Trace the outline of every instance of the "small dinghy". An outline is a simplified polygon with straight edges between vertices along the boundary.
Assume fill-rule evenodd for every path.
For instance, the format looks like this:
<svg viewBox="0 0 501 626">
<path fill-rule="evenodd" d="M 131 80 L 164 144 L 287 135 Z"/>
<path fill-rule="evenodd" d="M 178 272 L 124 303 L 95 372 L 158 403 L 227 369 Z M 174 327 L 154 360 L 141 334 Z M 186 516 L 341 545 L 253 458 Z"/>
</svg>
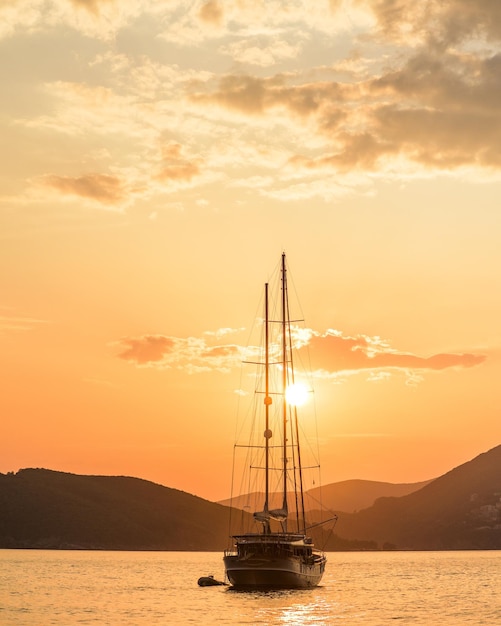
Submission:
<svg viewBox="0 0 501 626">
<path fill-rule="evenodd" d="M 198 579 L 198 585 L 203 587 L 210 586 L 218 586 L 225 585 L 226 583 L 216 580 L 213 575 L 209 575 L 207 576 L 203 576 Z"/>
</svg>

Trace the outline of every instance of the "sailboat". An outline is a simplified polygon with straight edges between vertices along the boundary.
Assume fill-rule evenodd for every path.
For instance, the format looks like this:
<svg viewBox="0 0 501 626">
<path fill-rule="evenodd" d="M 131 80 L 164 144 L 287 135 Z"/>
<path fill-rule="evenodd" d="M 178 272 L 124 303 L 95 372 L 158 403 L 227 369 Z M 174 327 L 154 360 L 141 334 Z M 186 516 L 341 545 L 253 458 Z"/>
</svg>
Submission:
<svg viewBox="0 0 501 626">
<path fill-rule="evenodd" d="M 262 503 L 252 516 L 252 530 L 231 536 L 232 544 L 223 557 L 227 579 L 233 588 L 252 589 L 283 588 L 290 589 L 314 587 L 318 585 L 324 573 L 327 559 L 323 551 L 314 547 L 305 519 L 300 437 L 297 408 L 289 399 L 289 391 L 296 387 L 293 356 L 295 320 L 290 319 L 287 277 L 286 256 L 282 253 L 278 284 L 279 292 L 276 320 L 270 316 L 269 282 L 265 284 L 264 301 L 264 349 L 257 364 L 260 377 L 254 393 L 260 400 L 257 404 L 262 416 L 252 420 L 259 434 L 247 447 L 253 455 L 248 458 L 247 464 L 264 478 L 264 491 L 259 491 Z M 255 456 L 257 450 L 261 456 Z"/>
</svg>

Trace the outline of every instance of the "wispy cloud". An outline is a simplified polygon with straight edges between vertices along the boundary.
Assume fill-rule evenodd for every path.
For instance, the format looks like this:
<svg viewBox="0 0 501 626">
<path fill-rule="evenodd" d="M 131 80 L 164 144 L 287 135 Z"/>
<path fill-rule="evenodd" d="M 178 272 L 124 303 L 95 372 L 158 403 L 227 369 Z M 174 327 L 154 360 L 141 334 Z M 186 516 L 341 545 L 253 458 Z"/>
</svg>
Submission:
<svg viewBox="0 0 501 626">
<path fill-rule="evenodd" d="M 300 355 L 307 350 L 313 374 L 318 377 L 337 377 L 364 372 L 368 373 L 370 382 L 386 381 L 394 371 L 399 370 L 404 373 L 409 384 L 415 384 L 421 380 L 419 372 L 444 370 L 454 368 L 469 368 L 482 364 L 486 359 L 486 355 L 471 353 L 440 353 L 425 357 L 396 350 L 379 337 L 371 337 L 366 335 L 346 336 L 339 331 L 329 330 L 323 334 L 307 329 L 294 331 L 294 341 Z M 224 344 L 218 341 L 229 333 L 228 328 L 220 331 L 206 332 L 203 337 L 178 338 L 161 335 L 149 335 L 121 339 L 115 345 L 118 357 L 138 365 L 164 368 L 173 367 L 191 372 L 214 371 L 227 372 L 241 364 L 243 360 L 258 359 L 259 349 L 255 347 L 246 347 L 233 343 Z M 280 352 L 280 346 L 271 345 L 270 355 Z"/>
<path fill-rule="evenodd" d="M 276 116 L 281 112 L 300 124 L 309 120 L 318 136 L 324 139 L 321 155 L 306 148 L 290 156 L 289 163 L 308 169 L 329 167 L 341 172 L 355 168 L 365 171 L 382 171 L 393 166 L 394 161 L 402 158 L 429 168 L 446 170 L 466 166 L 497 168 L 501 166 L 500 140 L 501 114 L 497 103 L 501 94 L 501 55 L 492 55 L 486 58 L 438 49 L 420 52 L 401 67 L 357 84 L 336 82 L 300 82 L 297 76 L 260 77 L 249 75 L 229 75 L 222 77 L 216 87 L 191 93 L 192 102 L 203 104 L 215 104 L 248 116 Z"/>
<path fill-rule="evenodd" d="M 94 173 L 77 177 L 48 175 L 41 179 L 41 183 L 60 192 L 62 194 L 67 194 L 74 195 L 93 200 L 106 205 L 114 205 L 119 204 L 124 201 L 127 195 L 124 183 L 119 178 L 115 176 Z"/>
<path fill-rule="evenodd" d="M 210 344 L 207 338 L 211 336 L 207 334 L 203 337 L 178 338 L 161 335 L 146 335 L 139 337 L 122 338 L 113 345 L 119 358 L 133 363 L 139 366 L 182 369 L 190 373 L 209 371 L 227 372 L 241 362 L 244 350 L 236 344 Z M 216 332 L 213 337 L 217 338 L 221 335 Z"/>
<path fill-rule="evenodd" d="M 217 0 L 209 0 L 204 2 L 200 8 L 198 14 L 199 18 L 204 22 L 213 25 L 220 26 L 222 23 L 224 15 L 223 4 Z"/>
<path fill-rule="evenodd" d="M 479 365 L 486 360 L 486 356 L 481 354 L 465 353 L 447 353 L 435 354 L 425 357 L 405 352 L 401 352 L 391 347 L 389 343 L 378 337 L 372 337 L 364 335 L 353 336 L 346 336 L 337 331 L 330 330 L 323 334 L 313 333 L 308 345 L 313 368 L 318 369 L 328 374 L 333 374 L 366 371 L 373 372 L 371 377 L 381 380 L 383 372 L 388 372 L 395 369 L 404 371 L 427 370 L 433 370 L 438 371 L 451 368 L 467 368 Z"/>
<path fill-rule="evenodd" d="M 160 166 L 160 170 L 156 177 L 159 180 L 163 182 L 174 181 L 190 181 L 196 176 L 200 174 L 201 158 L 188 159 L 181 155 L 182 145 L 172 142 L 162 148 L 162 153 Z"/>
<path fill-rule="evenodd" d="M 70 0 L 73 5 L 77 8 L 83 8 L 95 15 L 99 15 L 100 7 L 110 3 L 113 0 Z"/>
<path fill-rule="evenodd" d="M 271 34 L 232 42 L 220 48 L 222 53 L 226 54 L 236 61 L 246 66 L 270 67 L 279 62 L 296 58 L 300 53 L 303 45 L 301 41 L 296 41 L 290 44 L 288 41 L 278 40 Z"/>
<path fill-rule="evenodd" d="M 490 0 L 477 0 L 473 2 L 466 0 L 449 0 L 445 3 L 434 0 L 427 0 L 417 3 L 407 0 L 359 0 L 373 12 L 381 32 L 386 36 L 400 40 L 408 40 L 410 33 L 424 41 L 437 40 L 450 45 L 471 37 L 485 38 L 489 40 L 495 40 L 501 38 L 501 6 L 497 3 Z"/>
<path fill-rule="evenodd" d="M 18 315 L 7 311 L 3 315 L 0 309 L 0 333 L 21 332 L 30 331 L 42 324 L 48 324 L 47 320 Z"/>
<path fill-rule="evenodd" d="M 26 73 L 11 83 L 12 111 L 20 110 L 16 103 L 44 102 L 26 115 L 15 115 L 8 129 L 13 138 L 31 136 L 26 149 L 36 155 L 35 145 L 56 143 L 79 157 L 57 159 L 36 163 L 29 180 L 44 178 L 54 190 L 109 206 L 124 202 L 129 188 L 139 191 L 126 197 L 129 202 L 204 186 L 213 181 L 249 188 L 257 180 L 267 181 L 258 191 L 269 198 L 284 201 L 317 197 L 326 200 L 370 186 L 375 176 L 388 179 L 435 175 L 481 177 L 501 175 L 501 6 L 492 0 L 413 1 L 409 0 L 333 0 L 329 3 L 296 2 L 286 6 L 277 0 L 264 3 L 212 0 L 188 3 L 177 0 L 126 0 L 118 5 L 111 0 L 57 0 L 49 5 L 41 0 L 15 0 L 0 6 L 0 37 L 9 38 L 17 32 L 36 34 L 40 45 L 59 36 L 55 50 L 67 48 L 66 28 L 79 35 L 60 68 L 37 76 L 28 62 L 18 71 Z M 127 35 L 120 53 L 110 43 L 122 34 Z M 27 60 L 32 53 L 25 43 L 19 44 Z M 25 179 L 17 181 L 21 193 L 27 187 Z M 144 29 L 149 28 L 149 46 L 145 46 Z"/>
<path fill-rule="evenodd" d="M 117 344 L 120 350 L 118 354 L 119 358 L 126 360 L 132 361 L 139 365 L 143 365 L 155 363 L 164 362 L 174 350 L 176 343 L 174 339 L 159 335 L 146 335 L 138 338 L 125 338 L 120 340 Z"/>
</svg>

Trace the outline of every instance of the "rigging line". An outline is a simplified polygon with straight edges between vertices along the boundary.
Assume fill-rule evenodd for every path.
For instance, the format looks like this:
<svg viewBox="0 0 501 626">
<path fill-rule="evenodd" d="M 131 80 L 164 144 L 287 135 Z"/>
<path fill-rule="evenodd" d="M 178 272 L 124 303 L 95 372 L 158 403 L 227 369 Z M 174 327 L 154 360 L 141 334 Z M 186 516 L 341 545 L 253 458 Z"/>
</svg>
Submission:
<svg viewBox="0 0 501 626">
<path fill-rule="evenodd" d="M 307 529 L 310 530 L 313 528 L 317 527 L 322 526 L 330 522 L 334 522 L 334 527 L 338 519 L 338 515 L 334 514 L 332 517 L 317 523 L 308 526 Z"/>
<path fill-rule="evenodd" d="M 303 310 L 294 279 L 294 274 L 290 267 L 290 263 L 288 263 L 288 278 L 289 292 L 292 285 L 292 291 L 293 291 L 296 304 L 302 317 L 300 321 L 304 322 L 304 329 L 307 330 L 306 325 L 306 317 L 304 314 Z M 313 381 L 313 370 L 311 362 L 311 353 L 309 347 L 309 342 L 304 345 L 304 350 L 302 350 L 306 356 L 306 361 L 304 369 L 307 374 L 308 381 L 312 390 L 314 392 L 312 381 Z M 316 431 L 317 452 L 316 457 L 319 458 L 319 450 L 318 423 L 315 394 L 313 393 L 313 414 L 315 419 Z M 296 357 L 299 357 L 301 364 L 303 360 L 300 355 L 296 351 Z"/>
<path fill-rule="evenodd" d="M 228 526 L 228 531 L 229 537 L 231 537 L 232 531 L 231 532 L 232 526 L 233 500 L 234 488 L 234 478 L 235 456 L 235 446 L 233 452 L 232 466 L 233 468 L 231 477 L 230 492 L 230 510 Z M 227 547 L 231 547 L 231 543 L 230 545 Z"/>
<path fill-rule="evenodd" d="M 289 415 L 291 438 L 293 443 L 292 450 L 292 461 L 293 465 L 292 480 L 295 504 L 296 517 L 296 529 L 300 532 L 300 514 L 298 492 L 298 465 L 299 467 L 299 486 L 300 492 L 302 495 L 301 467 L 301 461 L 299 444 L 299 440 L 297 436 L 297 406 L 293 409 L 289 406 Z M 295 379 L 293 357 L 291 331 L 290 308 L 288 296 L 286 300 L 287 311 L 285 317 L 287 320 L 287 332 L 290 372 L 290 381 L 293 386 L 295 383 Z M 296 432 L 295 434 L 293 426 L 294 420 L 294 414 L 296 421 Z M 296 434 L 296 445 L 295 447 L 294 444 L 294 438 Z M 304 509 L 301 516 L 304 518 Z M 296 453 L 296 447 L 297 446 L 297 456 Z"/>
<path fill-rule="evenodd" d="M 303 477 L 301 461 L 301 452 L 299 434 L 298 415 L 297 406 L 296 405 L 291 413 L 291 434 L 293 431 L 292 422 L 294 422 L 297 447 L 297 451 L 299 487 L 299 492 L 301 509 L 303 524 L 303 529 L 305 532 L 305 512 L 303 486 Z M 295 385 L 295 376 L 293 358 L 292 341 L 290 319 L 289 301 L 287 298 L 287 319 L 289 320 L 288 325 L 288 335 L 290 360 L 291 378 L 292 385 Z M 296 491 L 296 504 L 298 531 L 299 529 L 299 510 L 297 488 Z M 296 480 L 296 472 L 294 472 L 294 480 Z"/>
<path fill-rule="evenodd" d="M 299 517 L 298 496 L 298 492 L 297 469 L 298 461 L 296 458 L 296 449 L 294 445 L 292 449 L 293 475 L 293 484 L 295 500 L 296 518 L 296 526 L 299 533 L 300 527 Z M 294 431 L 291 426 L 291 436 L 294 444 Z M 292 414 L 290 417 L 292 427 Z M 299 463 L 300 466 L 300 460 Z"/>
<path fill-rule="evenodd" d="M 244 344 L 248 349 L 251 344 L 251 337 L 256 331 L 258 316 L 258 311 L 262 310 L 262 300 L 263 296 L 260 290 L 260 296 L 257 300 L 257 304 L 256 309 L 254 315 L 252 319 L 252 323 L 248 324 L 248 330 L 246 342 Z M 242 388 L 241 384 L 243 375 L 243 369 L 241 366 L 240 371 L 240 388 Z"/>
<path fill-rule="evenodd" d="M 320 445 L 318 418 L 315 394 L 313 392 L 313 420 L 315 428 L 315 435 L 314 439 L 316 443 L 314 450 L 312 443 L 309 437 L 306 437 L 305 440 L 309 448 L 315 459 L 319 464 L 319 484 L 322 485 L 322 478 L 319 460 L 320 456 Z M 313 389 L 312 380 L 313 382 L 313 370 L 311 362 L 311 354 L 308 342 L 305 346 L 306 364 L 305 371 L 309 373 L 307 377 L 311 388 Z M 296 288 L 293 273 L 289 268 L 288 278 L 293 290 L 298 307 L 306 328 L 306 320 Z M 305 433 L 303 428 L 301 426 L 301 432 Z"/>
</svg>

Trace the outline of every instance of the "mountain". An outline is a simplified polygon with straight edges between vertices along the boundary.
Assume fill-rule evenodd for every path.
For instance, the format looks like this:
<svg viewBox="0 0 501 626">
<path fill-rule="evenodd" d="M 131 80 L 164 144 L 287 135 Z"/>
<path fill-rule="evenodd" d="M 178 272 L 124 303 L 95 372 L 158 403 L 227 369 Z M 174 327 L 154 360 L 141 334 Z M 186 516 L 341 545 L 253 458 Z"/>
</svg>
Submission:
<svg viewBox="0 0 501 626">
<path fill-rule="evenodd" d="M 63 548 L 153 550 L 221 550 L 227 547 L 228 531 L 228 508 L 189 494 L 136 478 L 105 476 L 84 476 L 42 469 L 24 469 L 16 473 L 0 474 L 0 548 Z"/>
<path fill-rule="evenodd" d="M 374 542 L 380 547 L 395 547 L 401 549 L 501 549 L 501 446 L 497 446 L 443 475 L 416 492 L 397 498 L 379 498 L 372 507 L 350 515 L 341 515 L 336 530 L 343 538 Z"/>
<path fill-rule="evenodd" d="M 334 510 L 351 513 L 371 506 L 379 497 L 400 497 L 415 492 L 431 482 L 430 480 L 416 483 L 392 483 L 354 479 L 329 484 L 320 488 L 309 489 L 307 493 L 315 503 L 321 500 L 326 509 Z"/>
<path fill-rule="evenodd" d="M 227 547 L 229 512 L 227 507 L 180 491 L 135 478 L 102 476 L 83 476 L 42 469 L 24 469 L 16 473 L 0 474 L 0 548 L 67 548 L 145 550 L 222 550 Z M 402 496 L 379 497 L 372 506 L 353 513 L 340 512 L 335 535 L 330 534 L 331 526 L 313 528 L 315 543 L 329 550 L 378 549 L 501 549 L 501 445 L 425 484 L 422 488 Z M 376 492 L 382 484 L 369 481 L 347 481 L 326 487 L 330 499 L 329 488 L 341 502 L 339 488 L 364 487 L 362 493 L 369 494 L 368 484 Z M 242 519 L 249 515 L 239 509 L 233 519 Z"/>
<path fill-rule="evenodd" d="M 325 509 L 345 512 L 349 513 L 369 507 L 380 497 L 389 496 L 399 497 L 419 490 L 432 481 L 426 481 L 415 483 L 404 483 L 398 484 L 365 480 L 354 479 L 329 484 L 319 488 L 313 488 L 305 492 L 305 502 L 307 510 L 317 508 L 320 501 Z M 255 492 L 230 499 L 219 501 L 220 504 L 240 509 L 255 505 L 264 501 L 264 493 Z M 288 496 L 290 510 L 294 508 L 293 495 Z M 272 501 L 276 503 L 272 507 L 280 508 L 280 501 L 272 497 Z"/>
</svg>

